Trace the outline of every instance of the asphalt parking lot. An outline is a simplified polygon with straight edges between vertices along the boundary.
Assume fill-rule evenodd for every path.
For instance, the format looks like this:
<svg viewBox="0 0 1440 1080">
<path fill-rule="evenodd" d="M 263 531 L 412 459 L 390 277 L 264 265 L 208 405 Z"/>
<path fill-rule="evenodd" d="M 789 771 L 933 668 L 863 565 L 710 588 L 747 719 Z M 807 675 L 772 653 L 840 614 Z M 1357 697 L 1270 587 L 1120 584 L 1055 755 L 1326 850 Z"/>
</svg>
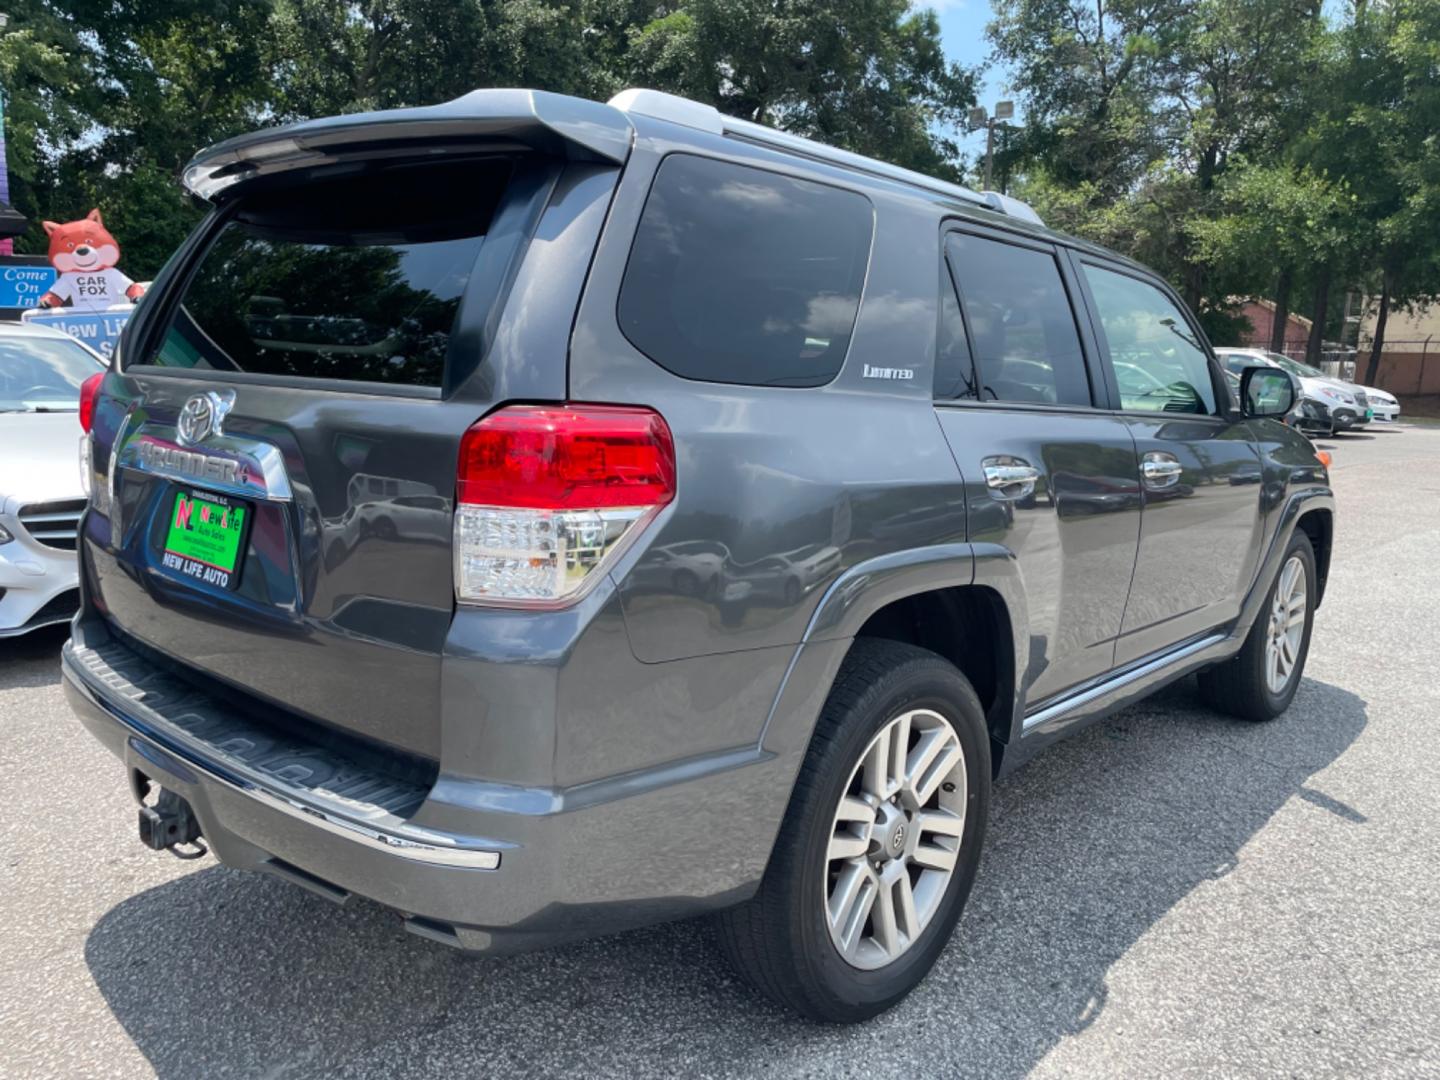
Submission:
<svg viewBox="0 0 1440 1080">
<path fill-rule="evenodd" d="M 1340 512 L 1328 597 L 1318 615 L 1306 679 L 1289 714 L 1256 727 L 1207 714 L 1187 682 L 1060 745 L 999 786 L 979 881 L 956 938 L 925 985 L 892 1013 L 852 1030 L 809 1027 L 750 997 L 726 969 L 703 922 L 667 926 L 515 959 L 479 961 L 405 934 L 390 914 L 364 902 L 341 909 L 281 881 L 142 850 L 120 768 L 71 718 L 57 680 L 61 632 L 0 644 L 0 757 L 17 800 L 0 824 L 0 1069 L 4 1077 L 793 1076 L 1434 1076 L 1440 1073 L 1440 579 L 1440 427 L 1409 426 L 1330 440 Z"/>
</svg>

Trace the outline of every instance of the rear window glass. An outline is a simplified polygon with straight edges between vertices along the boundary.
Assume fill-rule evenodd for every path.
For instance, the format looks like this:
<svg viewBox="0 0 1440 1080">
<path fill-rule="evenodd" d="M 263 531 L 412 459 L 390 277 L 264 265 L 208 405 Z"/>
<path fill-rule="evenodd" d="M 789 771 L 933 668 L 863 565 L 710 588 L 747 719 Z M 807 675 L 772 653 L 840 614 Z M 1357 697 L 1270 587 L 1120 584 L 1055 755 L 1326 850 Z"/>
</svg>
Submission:
<svg viewBox="0 0 1440 1080">
<path fill-rule="evenodd" d="M 632 344 L 666 369 L 687 378 L 726 383 L 803 387 L 827 384 L 840 370 L 851 338 L 867 264 L 873 226 L 870 203 L 859 194 L 758 169 L 677 153 L 666 158 L 657 174 L 634 241 L 619 299 L 619 325 Z"/>
<path fill-rule="evenodd" d="M 509 171 L 508 164 L 470 162 L 441 166 L 391 168 L 376 174 L 286 188 L 246 200 L 218 233 L 191 275 L 150 363 L 171 367 L 440 387 L 452 325 Z"/>
</svg>

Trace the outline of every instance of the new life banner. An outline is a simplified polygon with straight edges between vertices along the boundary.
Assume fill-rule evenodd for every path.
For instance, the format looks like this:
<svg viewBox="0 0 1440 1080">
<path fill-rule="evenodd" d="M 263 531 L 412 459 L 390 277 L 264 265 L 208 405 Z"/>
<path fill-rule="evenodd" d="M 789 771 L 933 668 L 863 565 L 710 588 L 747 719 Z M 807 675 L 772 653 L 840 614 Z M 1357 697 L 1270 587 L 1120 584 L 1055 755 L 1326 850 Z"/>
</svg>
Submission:
<svg viewBox="0 0 1440 1080">
<path fill-rule="evenodd" d="M 34 310 L 26 312 L 23 320 L 29 324 L 46 326 L 63 331 L 94 349 L 108 360 L 112 355 L 121 333 L 133 312 L 133 307 L 126 309 L 93 313 L 68 313 L 66 309 Z"/>
</svg>

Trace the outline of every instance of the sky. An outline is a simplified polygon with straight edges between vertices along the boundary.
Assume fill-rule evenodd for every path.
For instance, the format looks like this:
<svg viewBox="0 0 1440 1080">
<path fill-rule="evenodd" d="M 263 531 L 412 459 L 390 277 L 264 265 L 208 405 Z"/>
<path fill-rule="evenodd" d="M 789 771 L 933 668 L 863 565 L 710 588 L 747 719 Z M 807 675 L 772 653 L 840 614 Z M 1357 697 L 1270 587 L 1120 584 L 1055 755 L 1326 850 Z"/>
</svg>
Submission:
<svg viewBox="0 0 1440 1080">
<path fill-rule="evenodd" d="M 943 46 L 949 59 L 966 66 L 973 66 L 982 62 L 990 49 L 984 35 L 985 26 L 991 17 L 990 0 L 916 0 L 916 7 L 928 7 L 935 10 L 939 18 Z M 984 74 L 978 102 L 990 110 L 1004 96 L 1004 72 L 992 68 Z M 980 132 L 960 138 L 961 147 L 968 159 L 973 160 L 984 152 L 984 133 Z"/>
</svg>

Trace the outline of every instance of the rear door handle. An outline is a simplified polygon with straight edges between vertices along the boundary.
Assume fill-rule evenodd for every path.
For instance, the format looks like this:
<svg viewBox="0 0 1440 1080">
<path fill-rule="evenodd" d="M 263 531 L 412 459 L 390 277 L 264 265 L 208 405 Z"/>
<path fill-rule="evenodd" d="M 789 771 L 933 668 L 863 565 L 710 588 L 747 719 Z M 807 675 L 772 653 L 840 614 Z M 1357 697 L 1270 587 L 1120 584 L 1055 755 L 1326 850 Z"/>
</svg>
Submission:
<svg viewBox="0 0 1440 1080">
<path fill-rule="evenodd" d="M 1032 494 L 1040 477 L 1039 469 L 1018 458 L 1006 457 L 984 458 L 983 469 L 987 484 L 994 498 L 1007 501 L 1022 499 Z"/>
<path fill-rule="evenodd" d="M 1163 490 L 1174 486 L 1179 481 L 1183 471 L 1182 465 L 1174 455 L 1164 451 L 1152 451 L 1144 454 L 1141 463 L 1141 473 L 1144 486 L 1153 490 Z"/>
</svg>

